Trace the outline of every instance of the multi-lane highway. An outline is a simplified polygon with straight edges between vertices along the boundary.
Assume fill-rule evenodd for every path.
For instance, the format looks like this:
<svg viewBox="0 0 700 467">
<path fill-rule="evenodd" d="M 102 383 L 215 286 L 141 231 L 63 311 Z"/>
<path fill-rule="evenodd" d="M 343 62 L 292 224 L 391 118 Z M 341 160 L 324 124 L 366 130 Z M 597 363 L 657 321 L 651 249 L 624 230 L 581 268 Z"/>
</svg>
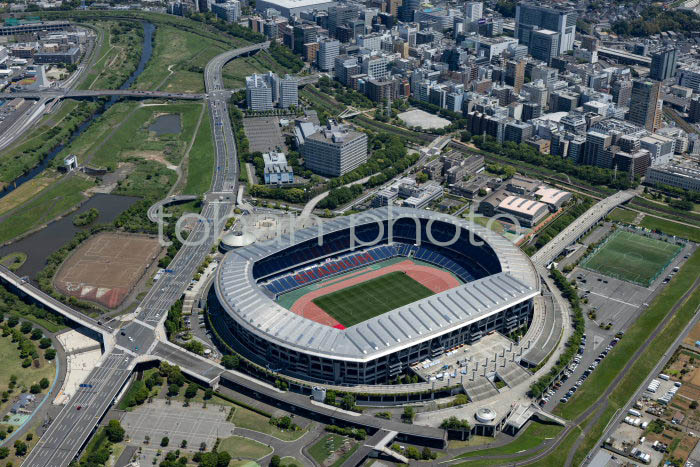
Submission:
<svg viewBox="0 0 700 467">
<path fill-rule="evenodd" d="M 80 389 L 68 405 L 64 408 L 23 464 L 29 467 L 53 467 L 66 466 L 76 457 L 96 425 L 121 387 L 125 384 L 139 356 L 147 356 L 159 346 L 156 330 L 166 320 L 168 310 L 177 299 L 181 297 L 199 265 L 211 248 L 225 222 L 225 217 L 234 205 L 238 181 L 238 165 L 236 148 L 228 114 L 227 101 L 231 93 L 223 90 L 221 71 L 225 63 L 236 57 L 267 47 L 268 42 L 230 51 L 214 58 L 207 66 L 205 72 L 205 81 L 215 142 L 216 160 L 211 191 L 206 195 L 200 217 L 194 221 L 186 241 L 172 260 L 166 273 L 149 292 L 137 308 L 136 318 L 114 335 L 115 344 L 103 355 L 102 364 L 94 369 L 85 381 L 93 387 Z"/>
<path fill-rule="evenodd" d="M 134 357 L 118 347 L 108 354 L 104 355 L 99 364 L 90 374 L 84 382 L 85 387 L 79 388 L 68 404 L 62 411 L 57 419 L 46 432 L 23 465 L 38 466 L 64 466 L 69 464 L 75 456 L 78 450 L 93 431 L 100 417 L 108 408 L 127 379 L 133 368 L 132 364 Z"/>
</svg>

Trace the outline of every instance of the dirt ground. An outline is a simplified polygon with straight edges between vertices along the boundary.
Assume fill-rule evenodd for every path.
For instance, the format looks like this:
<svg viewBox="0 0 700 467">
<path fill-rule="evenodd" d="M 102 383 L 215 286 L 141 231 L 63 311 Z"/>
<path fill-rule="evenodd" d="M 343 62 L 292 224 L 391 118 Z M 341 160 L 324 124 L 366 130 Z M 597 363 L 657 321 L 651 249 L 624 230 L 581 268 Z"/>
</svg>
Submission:
<svg viewBox="0 0 700 467">
<path fill-rule="evenodd" d="M 157 257 L 160 249 L 157 238 L 141 235 L 109 233 L 102 233 L 88 239 L 64 261 L 54 279 L 54 286 L 63 293 L 78 298 L 99 303 L 109 308 L 115 308 L 119 306 L 147 269 Z"/>
<path fill-rule="evenodd" d="M 697 323 L 692 329 L 688 335 L 684 340 L 683 343 L 691 347 L 694 347 L 696 341 L 700 340 L 700 323 Z"/>
</svg>

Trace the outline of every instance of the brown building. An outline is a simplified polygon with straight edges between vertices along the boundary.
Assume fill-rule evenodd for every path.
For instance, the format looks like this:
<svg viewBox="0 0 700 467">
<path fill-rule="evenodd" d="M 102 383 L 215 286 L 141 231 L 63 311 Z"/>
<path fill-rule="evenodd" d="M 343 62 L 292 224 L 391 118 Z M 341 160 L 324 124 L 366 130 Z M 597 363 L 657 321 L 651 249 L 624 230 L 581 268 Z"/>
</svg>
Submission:
<svg viewBox="0 0 700 467">
<path fill-rule="evenodd" d="M 524 82 L 525 72 L 525 60 L 516 61 L 510 59 L 506 64 L 505 83 L 512 86 L 515 93 L 519 94 L 522 88 Z"/>
<path fill-rule="evenodd" d="M 310 43 L 304 44 L 304 60 L 309 63 L 316 63 L 317 56 L 320 46 L 318 42 L 312 42 Z"/>
</svg>

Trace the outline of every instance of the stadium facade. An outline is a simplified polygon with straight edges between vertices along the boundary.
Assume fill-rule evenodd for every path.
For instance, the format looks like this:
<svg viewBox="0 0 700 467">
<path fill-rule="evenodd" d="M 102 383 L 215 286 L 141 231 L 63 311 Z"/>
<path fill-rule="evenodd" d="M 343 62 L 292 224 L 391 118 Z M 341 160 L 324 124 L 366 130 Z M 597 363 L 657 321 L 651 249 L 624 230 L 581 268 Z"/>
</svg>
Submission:
<svg viewBox="0 0 700 467">
<path fill-rule="evenodd" d="M 528 326 L 532 318 L 534 297 L 540 293 L 539 278 L 529 258 L 509 241 L 488 229 L 454 217 L 417 209 L 385 207 L 324 222 L 322 229 L 312 227 L 279 237 L 274 241 L 256 244 L 228 252 L 218 267 L 214 294 L 210 294 L 210 308 L 222 318 L 216 324 L 221 336 L 242 355 L 266 367 L 304 380 L 340 385 L 383 384 L 407 370 L 410 365 L 428 358 L 434 358 L 459 345 L 473 343 L 490 332 L 510 333 Z M 303 317 L 281 306 L 275 301 L 278 295 L 319 280 L 395 256 L 416 258 L 447 270 L 462 280 L 461 285 L 390 311 L 345 329 L 334 328 Z"/>
</svg>

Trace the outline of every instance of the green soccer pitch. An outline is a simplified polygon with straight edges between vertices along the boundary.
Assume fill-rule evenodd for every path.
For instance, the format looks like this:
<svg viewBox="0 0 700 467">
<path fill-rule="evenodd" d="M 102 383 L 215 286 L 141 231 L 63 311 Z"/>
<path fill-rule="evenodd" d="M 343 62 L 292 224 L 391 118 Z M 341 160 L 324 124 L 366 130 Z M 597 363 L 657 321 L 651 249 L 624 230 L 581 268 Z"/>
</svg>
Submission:
<svg viewBox="0 0 700 467">
<path fill-rule="evenodd" d="M 345 327 L 349 327 L 402 306 L 432 295 L 432 291 L 410 277 L 404 272 L 396 271 L 362 283 L 315 298 L 311 301 L 318 306 Z"/>
<path fill-rule="evenodd" d="M 648 287 L 654 280 L 682 249 L 679 245 L 662 241 L 623 230 L 618 230 L 600 247 L 585 259 L 580 265 L 585 268 L 608 276 L 617 278 Z"/>
</svg>

